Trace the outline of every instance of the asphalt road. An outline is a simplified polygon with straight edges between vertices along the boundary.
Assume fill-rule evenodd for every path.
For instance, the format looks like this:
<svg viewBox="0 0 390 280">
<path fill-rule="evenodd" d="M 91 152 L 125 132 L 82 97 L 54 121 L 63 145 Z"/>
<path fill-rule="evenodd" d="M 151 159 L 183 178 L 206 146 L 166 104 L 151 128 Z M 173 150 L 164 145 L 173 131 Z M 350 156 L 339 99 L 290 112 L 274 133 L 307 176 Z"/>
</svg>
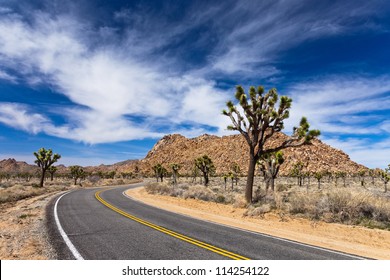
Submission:
<svg viewBox="0 0 390 280">
<path fill-rule="evenodd" d="M 60 259 L 75 259 L 74 254 L 69 249 L 61 235 L 55 220 L 55 212 L 57 212 L 59 222 L 64 232 L 83 259 L 104 259 L 108 260 L 149 259 L 155 260 L 162 259 L 182 259 L 186 260 L 195 259 L 225 259 L 238 258 L 284 260 L 296 259 L 300 260 L 311 259 L 319 260 L 326 259 L 357 259 L 358 257 L 259 234 L 207 222 L 155 208 L 130 199 L 123 195 L 123 191 L 129 188 L 136 187 L 141 184 L 104 189 L 86 189 L 73 191 L 61 197 L 54 199 L 48 207 L 48 226 L 50 237 Z M 96 198 L 96 192 L 103 190 L 99 196 L 103 203 Z"/>
</svg>

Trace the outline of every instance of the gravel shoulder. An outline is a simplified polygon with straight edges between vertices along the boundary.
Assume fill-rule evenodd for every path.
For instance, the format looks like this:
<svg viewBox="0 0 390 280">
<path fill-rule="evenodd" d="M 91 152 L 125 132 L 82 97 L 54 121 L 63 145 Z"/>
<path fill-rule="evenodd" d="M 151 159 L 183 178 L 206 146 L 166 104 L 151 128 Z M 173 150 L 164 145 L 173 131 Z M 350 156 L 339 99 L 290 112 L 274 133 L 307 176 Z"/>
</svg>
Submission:
<svg viewBox="0 0 390 280">
<path fill-rule="evenodd" d="M 41 260 L 56 259 L 56 253 L 49 241 L 46 225 L 46 206 L 52 198 L 61 192 L 53 192 L 10 203 L 4 203 L 0 205 L 0 259 L 5 260 L 16 260 L 20 259 L 25 260 Z"/>
<path fill-rule="evenodd" d="M 253 218 L 244 216 L 245 209 L 217 203 L 201 201 L 193 199 L 183 199 L 175 197 L 148 194 L 143 187 L 126 191 L 126 194 L 132 198 L 150 205 L 156 207 L 177 213 L 187 215 L 196 218 L 257 232 L 321 247 L 366 257 L 369 258 L 390 260 L 390 231 L 375 229 L 371 229 L 355 226 L 312 221 L 306 219 L 274 214 L 265 214 L 263 218 Z"/>
</svg>

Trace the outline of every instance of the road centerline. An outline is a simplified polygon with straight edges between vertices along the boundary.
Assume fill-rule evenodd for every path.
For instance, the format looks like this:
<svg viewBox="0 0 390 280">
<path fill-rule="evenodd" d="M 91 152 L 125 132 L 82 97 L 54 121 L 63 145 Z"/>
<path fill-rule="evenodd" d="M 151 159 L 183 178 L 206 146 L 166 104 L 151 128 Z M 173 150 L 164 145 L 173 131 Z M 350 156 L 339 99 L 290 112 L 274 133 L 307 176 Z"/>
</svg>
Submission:
<svg viewBox="0 0 390 280">
<path fill-rule="evenodd" d="M 104 200 L 100 195 L 100 194 L 106 190 L 100 190 L 95 193 L 95 198 L 104 205 L 110 209 L 127 218 L 137 222 L 158 231 L 176 238 L 183 241 L 205 249 L 226 257 L 236 260 L 249 260 L 249 258 L 245 257 L 229 251 L 223 249 L 201 241 L 179 233 L 157 225 L 145 220 L 141 219 L 122 210 Z"/>
</svg>

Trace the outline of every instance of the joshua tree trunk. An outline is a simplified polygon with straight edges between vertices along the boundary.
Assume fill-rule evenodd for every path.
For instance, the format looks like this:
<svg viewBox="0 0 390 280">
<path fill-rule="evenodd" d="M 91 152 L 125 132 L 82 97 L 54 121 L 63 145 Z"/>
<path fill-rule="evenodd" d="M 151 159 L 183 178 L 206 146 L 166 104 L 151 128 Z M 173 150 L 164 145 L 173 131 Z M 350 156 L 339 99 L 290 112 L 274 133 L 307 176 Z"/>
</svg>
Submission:
<svg viewBox="0 0 390 280">
<path fill-rule="evenodd" d="M 207 172 L 201 172 L 203 173 L 204 181 L 204 186 L 208 186 L 209 180 Z"/>
<path fill-rule="evenodd" d="M 41 171 L 40 186 L 41 187 L 43 187 L 45 176 L 45 171 L 47 170 L 41 169 L 42 173 Z"/>
<path fill-rule="evenodd" d="M 177 181 L 176 174 L 177 173 L 173 172 L 173 183 L 175 187 L 177 185 Z"/>
<path fill-rule="evenodd" d="M 74 180 L 74 185 L 77 185 L 77 179 L 79 178 L 75 177 Z"/>
<path fill-rule="evenodd" d="M 384 186 L 385 184 L 385 191 L 383 192 L 387 193 L 387 182 L 385 182 Z"/>
<path fill-rule="evenodd" d="M 245 194 L 245 198 L 247 203 L 252 203 L 252 196 L 254 179 L 255 169 L 256 164 L 257 160 L 254 154 L 254 150 L 252 148 L 250 151 L 250 157 L 248 170 L 247 179 L 246 189 Z"/>
<path fill-rule="evenodd" d="M 275 189 L 275 187 L 274 182 L 275 184 L 275 178 L 271 177 L 270 178 L 270 187 L 273 193 Z"/>
</svg>

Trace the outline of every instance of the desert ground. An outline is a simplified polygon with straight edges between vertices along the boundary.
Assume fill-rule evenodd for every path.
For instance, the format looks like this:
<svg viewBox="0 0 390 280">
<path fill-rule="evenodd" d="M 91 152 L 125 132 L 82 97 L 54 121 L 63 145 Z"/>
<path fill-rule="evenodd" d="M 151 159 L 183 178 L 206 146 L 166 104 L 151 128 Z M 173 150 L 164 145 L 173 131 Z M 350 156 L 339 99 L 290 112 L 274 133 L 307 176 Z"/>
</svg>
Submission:
<svg viewBox="0 0 390 280">
<path fill-rule="evenodd" d="M 146 192 L 145 188 L 129 190 L 127 194 L 133 198 L 163 209 L 218 223 L 301 242 L 313 245 L 376 259 L 390 259 L 390 231 L 376 228 L 369 228 L 358 225 L 333 223 L 303 215 L 294 215 L 278 210 L 278 206 L 272 205 L 268 207 L 264 207 L 267 203 L 258 206 L 265 211 L 257 211 L 255 206 L 246 206 L 242 199 L 242 189 L 244 185 L 244 178 L 240 178 L 238 185 L 233 184 L 233 190 L 231 190 L 231 182 L 227 183 L 226 191 L 222 178 L 212 178 L 209 189 L 224 196 L 224 200 L 218 203 L 211 200 L 205 201 L 190 195 L 186 198 L 168 195 L 152 194 Z M 45 224 L 45 216 L 46 206 L 51 199 L 62 192 L 81 187 L 54 183 L 40 193 L 37 189 L 27 186 L 18 185 L 0 190 L 0 198 L 12 195 L 16 197 L 19 193 L 20 199 L 12 201 L 0 203 L 0 242 L 1 246 L 0 259 L 57 259 L 56 255 L 48 240 Z M 357 192 L 362 202 L 368 197 L 389 199 L 389 195 L 384 193 L 379 181 L 372 185 L 367 184 L 362 187 L 359 182 L 349 178 L 347 190 Z M 320 191 L 316 181 L 311 180 L 308 191 L 306 185 L 298 188 L 307 197 L 320 193 L 332 190 L 345 190 L 341 181 L 336 187 L 335 182 L 323 180 Z M 277 180 L 277 192 L 281 194 L 296 189 L 294 177 Z M 193 184 L 191 178 L 179 178 L 179 184 L 187 190 L 204 191 L 200 185 L 199 179 Z M 167 179 L 164 186 L 179 193 L 178 187 L 174 188 Z M 264 189 L 260 178 L 256 178 L 255 185 Z M 145 180 L 145 186 L 149 185 L 156 180 L 152 178 Z M 103 185 L 115 185 L 116 181 L 108 180 Z M 23 198 L 23 192 L 30 193 L 34 191 L 34 195 Z M 84 184 L 84 187 L 93 187 L 95 184 Z"/>
</svg>

